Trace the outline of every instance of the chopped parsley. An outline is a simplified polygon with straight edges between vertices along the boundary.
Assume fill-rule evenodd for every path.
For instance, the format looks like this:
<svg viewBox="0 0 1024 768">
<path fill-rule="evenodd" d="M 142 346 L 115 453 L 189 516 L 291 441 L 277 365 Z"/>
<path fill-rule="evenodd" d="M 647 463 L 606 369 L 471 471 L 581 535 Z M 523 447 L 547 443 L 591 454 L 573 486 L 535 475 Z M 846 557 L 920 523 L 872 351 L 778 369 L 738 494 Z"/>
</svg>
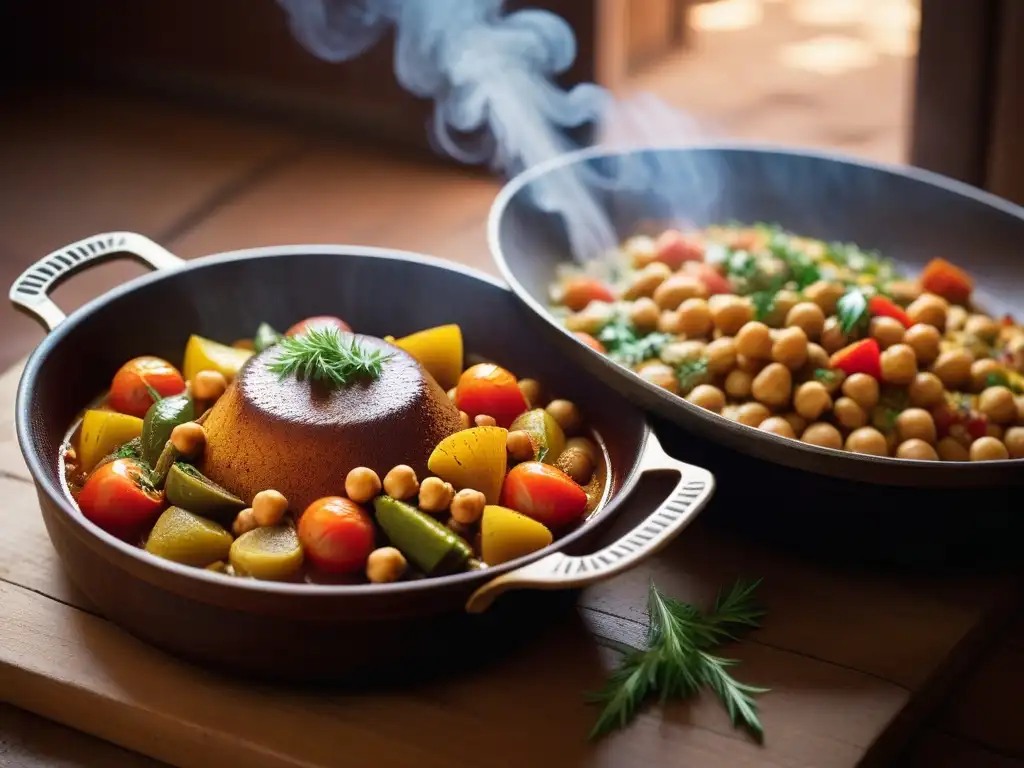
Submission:
<svg viewBox="0 0 1024 768">
<path fill-rule="evenodd" d="M 1017 395 L 1024 394 L 1024 390 L 1017 384 L 1011 381 L 1005 371 L 989 373 L 985 380 L 985 388 L 996 386 L 1003 386 L 1010 390 L 1013 394 Z"/>
<path fill-rule="evenodd" d="M 706 358 L 700 356 L 700 358 L 685 360 L 676 368 L 676 373 L 680 386 L 681 394 L 686 395 L 696 387 L 703 383 L 707 383 L 710 379 L 710 375 L 708 369 L 708 362 Z"/>
<path fill-rule="evenodd" d="M 828 369 L 819 368 L 814 370 L 813 375 L 813 379 L 827 386 L 835 383 L 840 374 L 839 371 Z"/>
<path fill-rule="evenodd" d="M 658 356 L 664 346 L 672 341 L 673 337 L 669 334 L 656 332 L 643 335 L 638 334 L 636 328 L 624 317 L 618 316 L 599 330 L 597 338 L 605 347 L 610 358 L 626 366 L 633 366 Z"/>
</svg>

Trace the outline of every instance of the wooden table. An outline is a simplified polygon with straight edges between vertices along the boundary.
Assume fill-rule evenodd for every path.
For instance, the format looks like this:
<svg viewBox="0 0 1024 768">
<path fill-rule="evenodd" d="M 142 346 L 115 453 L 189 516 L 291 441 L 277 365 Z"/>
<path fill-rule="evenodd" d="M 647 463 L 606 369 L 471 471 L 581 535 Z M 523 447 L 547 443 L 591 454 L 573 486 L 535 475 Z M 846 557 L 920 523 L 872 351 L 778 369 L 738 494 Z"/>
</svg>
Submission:
<svg viewBox="0 0 1024 768">
<path fill-rule="evenodd" d="M 319 766 L 372 764 L 378 767 L 519 766 L 548 762 L 562 765 L 795 766 L 835 767 L 880 763 L 891 756 L 1017 603 L 1017 583 L 1010 578 L 892 578 L 796 560 L 716 532 L 700 521 L 646 566 L 583 593 L 577 612 L 536 641 L 473 676 L 455 673 L 447 682 L 393 694 L 311 694 L 226 679 L 177 661 L 133 639 L 100 616 L 65 578 L 41 523 L 35 491 L 12 434 L 13 399 L 19 372 L 19 366 L 0 377 L 0 489 L 5 523 L 0 543 L 0 699 L 174 765 Z M 736 576 L 763 576 L 762 599 L 770 612 L 764 628 L 727 653 L 742 660 L 735 674 L 742 680 L 773 689 L 760 699 L 767 741 L 760 747 L 731 727 L 724 712 L 712 698 L 646 709 L 629 729 L 592 746 L 584 738 L 596 712 L 584 704 L 583 693 L 598 688 L 616 659 L 610 641 L 635 642 L 643 630 L 645 589 L 650 579 L 681 600 L 704 602 Z M 146 764 L 135 754 L 112 750 L 88 764 L 111 766 Z M 652 500 L 643 492 L 627 514 L 640 514 Z M 0 707 L 0 720 L 17 711 Z"/>
</svg>

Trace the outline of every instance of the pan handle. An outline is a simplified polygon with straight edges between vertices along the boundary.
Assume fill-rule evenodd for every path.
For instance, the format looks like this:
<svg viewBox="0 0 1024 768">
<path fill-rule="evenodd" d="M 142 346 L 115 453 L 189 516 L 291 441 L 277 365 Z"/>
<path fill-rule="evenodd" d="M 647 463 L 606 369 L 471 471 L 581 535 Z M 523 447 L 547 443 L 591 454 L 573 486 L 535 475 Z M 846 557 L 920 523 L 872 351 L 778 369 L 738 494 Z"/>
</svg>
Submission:
<svg viewBox="0 0 1024 768">
<path fill-rule="evenodd" d="M 671 472 L 679 475 L 678 483 L 668 498 L 640 523 L 616 541 L 590 555 L 572 556 L 557 552 L 495 578 L 479 587 L 468 599 L 465 608 L 469 613 L 479 613 L 487 609 L 500 594 L 510 589 L 525 588 L 554 590 L 584 587 L 607 579 L 635 566 L 673 540 L 696 516 L 707 503 L 714 492 L 715 483 L 713 475 L 708 471 L 677 460 L 667 455 L 652 431 L 648 436 L 641 461 L 640 474 Z"/>
<path fill-rule="evenodd" d="M 79 271 L 123 255 L 131 256 L 154 270 L 172 270 L 183 264 L 182 260 L 145 236 L 130 232 L 110 232 L 96 235 L 73 243 L 49 254 L 32 265 L 19 276 L 12 286 L 9 295 L 10 300 L 17 309 L 35 318 L 50 332 L 65 319 L 65 315 L 49 297 L 49 293 L 59 284 Z"/>
</svg>

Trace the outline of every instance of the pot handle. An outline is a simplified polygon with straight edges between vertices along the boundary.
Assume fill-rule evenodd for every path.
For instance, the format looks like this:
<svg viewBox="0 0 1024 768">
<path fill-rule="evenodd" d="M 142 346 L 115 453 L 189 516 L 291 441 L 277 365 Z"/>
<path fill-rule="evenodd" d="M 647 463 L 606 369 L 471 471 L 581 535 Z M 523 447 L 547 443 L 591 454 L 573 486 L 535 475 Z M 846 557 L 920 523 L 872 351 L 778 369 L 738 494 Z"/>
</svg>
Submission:
<svg viewBox="0 0 1024 768">
<path fill-rule="evenodd" d="M 674 459 L 666 453 L 655 436 L 649 432 L 639 470 L 642 475 L 658 472 L 673 472 L 679 474 L 679 480 L 671 495 L 638 525 L 616 541 L 590 555 L 572 556 L 557 552 L 495 578 L 479 587 L 468 599 L 465 607 L 468 613 L 479 613 L 487 609 L 499 595 L 508 590 L 520 588 L 549 589 L 566 589 L 584 587 L 607 579 L 633 567 L 672 541 L 696 516 L 707 503 L 714 492 L 715 483 L 713 475 L 706 470 Z"/>
<path fill-rule="evenodd" d="M 67 317 L 48 296 L 51 290 L 75 273 L 122 255 L 130 256 L 155 270 L 175 269 L 182 264 L 182 260 L 145 236 L 130 232 L 110 232 L 96 235 L 73 243 L 49 254 L 32 265 L 20 275 L 11 287 L 9 298 L 16 308 L 35 318 L 50 332 Z"/>
</svg>

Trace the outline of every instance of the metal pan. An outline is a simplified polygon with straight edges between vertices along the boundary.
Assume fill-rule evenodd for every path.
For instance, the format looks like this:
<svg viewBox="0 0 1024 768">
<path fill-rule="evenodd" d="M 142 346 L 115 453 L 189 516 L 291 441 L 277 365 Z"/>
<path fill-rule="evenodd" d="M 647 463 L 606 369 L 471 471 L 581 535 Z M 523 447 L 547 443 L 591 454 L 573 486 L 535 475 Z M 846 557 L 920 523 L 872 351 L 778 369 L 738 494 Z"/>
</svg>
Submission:
<svg viewBox="0 0 1024 768">
<path fill-rule="evenodd" d="M 637 186 L 626 190 L 608 185 L 593 187 L 596 200 L 623 239 L 667 213 L 681 215 L 698 226 L 729 221 L 777 223 L 800 234 L 832 241 L 844 241 L 879 250 L 912 275 L 939 254 L 968 268 L 977 281 L 976 300 L 993 313 L 1024 310 L 1024 209 L 958 182 L 922 170 L 871 163 L 832 154 L 743 145 L 712 145 L 695 147 L 630 150 L 587 149 L 532 168 L 510 181 L 498 196 L 489 215 L 489 247 L 505 279 L 570 362 L 615 387 L 639 405 L 694 434 L 759 459 L 825 476 L 893 486 L 980 488 L 1024 483 L 1024 460 L 970 463 L 917 461 L 868 456 L 814 446 L 753 429 L 693 405 L 642 378 L 577 341 L 548 311 L 550 287 L 557 265 L 570 259 L 569 237 L 560 217 L 542 210 L 532 202 L 539 188 L 584 171 L 604 176 L 624 162 L 655 163 L 689 172 L 671 191 L 673 210 L 666 210 L 664 191 Z"/>
</svg>

